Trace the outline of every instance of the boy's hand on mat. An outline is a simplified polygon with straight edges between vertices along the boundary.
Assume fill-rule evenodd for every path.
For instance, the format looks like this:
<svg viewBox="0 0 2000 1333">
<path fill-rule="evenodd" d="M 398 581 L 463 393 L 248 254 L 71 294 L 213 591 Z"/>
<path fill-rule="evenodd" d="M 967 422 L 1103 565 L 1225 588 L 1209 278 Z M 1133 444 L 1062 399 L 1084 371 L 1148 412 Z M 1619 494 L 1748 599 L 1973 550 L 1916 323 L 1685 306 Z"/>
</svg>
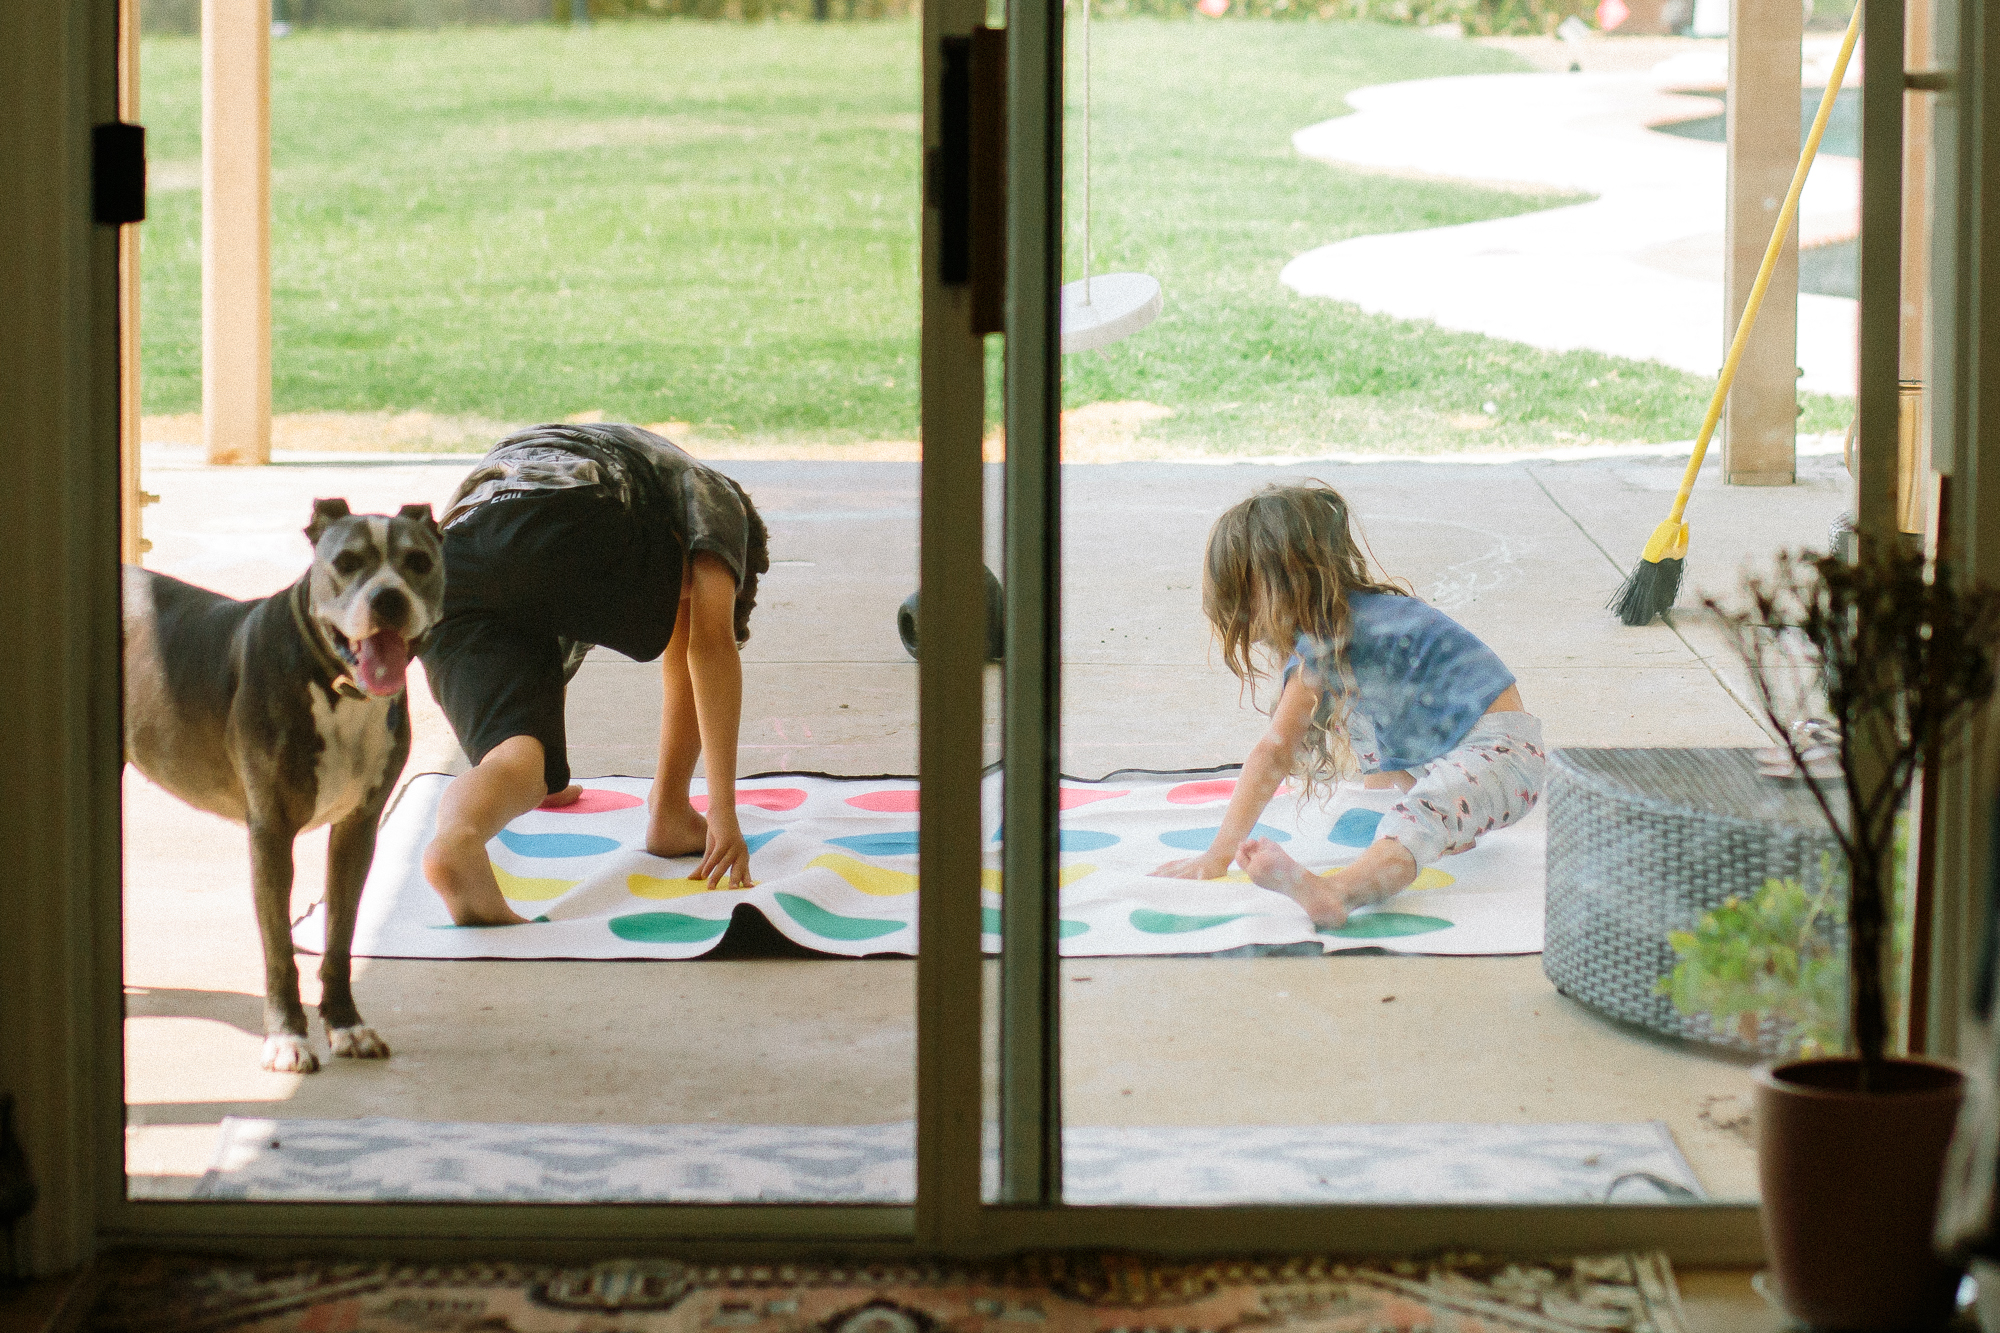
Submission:
<svg viewBox="0 0 2000 1333">
<path fill-rule="evenodd" d="M 727 823 L 712 816 L 709 821 L 704 856 L 691 878 L 706 880 L 711 891 L 722 888 L 725 875 L 730 882 L 728 887 L 738 889 L 755 887 L 750 875 L 750 853 L 744 838 L 732 820 Z"/>
<path fill-rule="evenodd" d="M 1200 856 L 1181 859 L 1163 864 L 1149 874 L 1153 877 L 1177 878 L 1201 880 L 1222 878 L 1227 872 L 1230 862 L 1226 859 L 1218 861 L 1206 853 Z"/>
</svg>

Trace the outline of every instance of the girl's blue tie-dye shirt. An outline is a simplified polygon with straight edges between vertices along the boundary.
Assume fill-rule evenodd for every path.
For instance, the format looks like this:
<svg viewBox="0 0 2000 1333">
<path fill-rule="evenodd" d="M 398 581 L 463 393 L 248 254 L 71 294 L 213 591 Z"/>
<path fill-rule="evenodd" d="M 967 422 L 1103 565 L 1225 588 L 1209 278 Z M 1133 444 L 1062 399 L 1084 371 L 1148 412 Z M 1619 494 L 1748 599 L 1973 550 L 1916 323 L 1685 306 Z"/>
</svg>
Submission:
<svg viewBox="0 0 2000 1333">
<path fill-rule="evenodd" d="M 1372 592 L 1348 593 L 1351 633 L 1345 663 L 1356 695 L 1348 718 L 1354 752 L 1371 772 L 1422 768 L 1457 746 L 1515 678 L 1483 641 L 1441 611 L 1414 597 Z M 1333 704 L 1349 687 L 1337 667 L 1332 644 L 1302 634 L 1284 672 L 1287 679 L 1300 664 Z"/>
</svg>

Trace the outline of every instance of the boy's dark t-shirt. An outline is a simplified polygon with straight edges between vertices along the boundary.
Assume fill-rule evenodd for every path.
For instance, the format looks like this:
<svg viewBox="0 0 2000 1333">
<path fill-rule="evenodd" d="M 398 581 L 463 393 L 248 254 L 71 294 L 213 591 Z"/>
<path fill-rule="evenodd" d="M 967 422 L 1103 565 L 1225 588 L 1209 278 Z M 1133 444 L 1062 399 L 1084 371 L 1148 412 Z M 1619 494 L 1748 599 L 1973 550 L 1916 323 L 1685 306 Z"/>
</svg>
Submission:
<svg viewBox="0 0 2000 1333">
<path fill-rule="evenodd" d="M 763 569 L 751 569 L 751 504 L 735 481 L 706 466 L 664 438 L 634 426 L 610 424 L 551 424 L 528 428 L 500 441 L 457 488 L 441 522 L 448 531 L 485 506 L 573 491 L 615 501 L 653 541 L 642 568 L 649 584 L 664 582 L 677 600 L 682 561 L 707 550 L 727 563 L 740 590 Z M 658 656 L 667 642 L 654 627 L 628 644 L 592 639 L 643 662 Z M 642 573 L 640 567 L 607 567 L 604 576 L 628 582 Z"/>
<path fill-rule="evenodd" d="M 591 645 L 602 645 L 641 662 L 663 653 L 675 627 L 684 562 L 696 551 L 708 551 L 728 564 L 738 582 L 737 637 L 747 638 L 747 615 L 766 564 L 761 522 L 741 487 L 660 437 L 627 425 L 538 426 L 504 439 L 462 483 L 445 512 L 446 597 L 443 617 L 422 654 L 431 687 L 473 763 L 511 736 L 532 735 L 543 745 L 548 790 L 560 790 L 568 781 L 563 701 L 566 683 Z"/>
</svg>

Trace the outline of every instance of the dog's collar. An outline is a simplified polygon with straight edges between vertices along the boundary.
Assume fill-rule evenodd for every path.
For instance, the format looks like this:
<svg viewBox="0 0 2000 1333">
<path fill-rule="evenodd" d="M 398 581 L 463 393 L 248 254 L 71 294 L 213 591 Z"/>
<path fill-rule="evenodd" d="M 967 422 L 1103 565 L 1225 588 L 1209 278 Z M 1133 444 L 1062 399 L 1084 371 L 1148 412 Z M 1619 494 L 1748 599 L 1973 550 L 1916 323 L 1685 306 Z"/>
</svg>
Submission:
<svg viewBox="0 0 2000 1333">
<path fill-rule="evenodd" d="M 333 650 L 308 611 L 310 573 L 293 585 L 288 601 L 293 619 L 302 637 L 310 648 L 324 676 L 328 687 L 339 699 L 364 700 L 371 697 L 356 683 L 348 666 Z"/>
</svg>

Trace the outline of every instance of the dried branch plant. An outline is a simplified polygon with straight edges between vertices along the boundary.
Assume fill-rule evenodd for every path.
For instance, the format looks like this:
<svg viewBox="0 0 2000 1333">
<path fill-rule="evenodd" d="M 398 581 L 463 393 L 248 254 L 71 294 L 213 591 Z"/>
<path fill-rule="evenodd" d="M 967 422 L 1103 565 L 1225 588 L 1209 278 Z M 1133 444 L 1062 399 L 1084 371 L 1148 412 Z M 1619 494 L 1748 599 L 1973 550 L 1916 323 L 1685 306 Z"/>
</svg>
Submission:
<svg viewBox="0 0 2000 1333">
<path fill-rule="evenodd" d="M 1780 553 L 1770 577 L 1746 576 L 1742 589 L 1748 605 L 1734 609 L 1705 598 L 1744 664 L 1764 720 L 1786 748 L 1839 845 L 1849 871 L 1849 1023 L 1865 1090 L 1887 1054 L 1889 1021 L 1885 974 L 1896 821 L 1926 763 L 1945 757 L 1962 735 L 1963 723 L 1994 692 L 1996 645 L 2000 645 L 2000 589 L 1957 579 L 1949 566 L 1892 544 L 1867 543 L 1855 563 L 1810 551 Z M 1838 787 L 1813 775 L 1803 752 L 1811 745 L 1792 725 L 1814 714 L 1823 699 L 1824 713 L 1840 726 Z"/>
</svg>

